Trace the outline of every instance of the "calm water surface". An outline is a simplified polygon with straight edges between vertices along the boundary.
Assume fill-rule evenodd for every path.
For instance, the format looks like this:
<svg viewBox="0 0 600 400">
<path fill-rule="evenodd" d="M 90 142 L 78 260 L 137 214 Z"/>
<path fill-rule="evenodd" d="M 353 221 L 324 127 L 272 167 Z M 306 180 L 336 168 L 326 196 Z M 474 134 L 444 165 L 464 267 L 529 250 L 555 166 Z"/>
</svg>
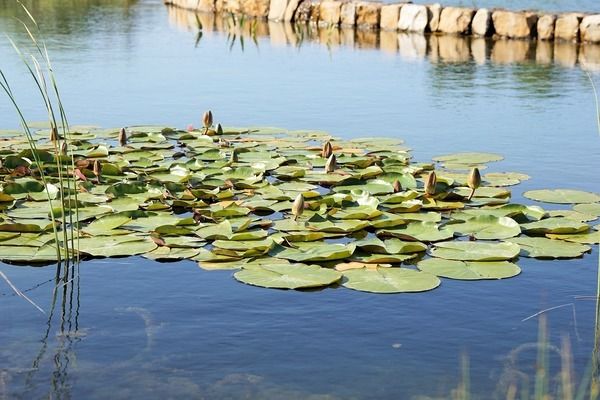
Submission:
<svg viewBox="0 0 600 400">
<path fill-rule="evenodd" d="M 532 374 L 536 353 L 530 344 L 537 340 L 538 319 L 522 320 L 544 308 L 573 303 L 548 313 L 552 344 L 559 347 L 561 336 L 571 338 L 577 375 L 582 376 L 593 349 L 594 302 L 574 297 L 594 295 L 598 255 L 595 251 L 583 259 L 553 262 L 519 259 L 523 275 L 506 281 L 469 283 L 445 280 L 441 288 L 429 293 L 384 296 L 339 289 L 309 292 L 266 290 L 236 283 L 229 272 L 205 272 L 193 262 L 162 264 L 139 258 L 95 260 L 81 264 L 79 278 L 58 289 L 53 315 L 44 316 L 1 284 L 0 292 L 0 398 L 157 398 L 392 399 L 428 396 L 446 398 L 460 381 L 459 355 L 469 354 L 473 392 L 480 398 L 502 398 L 506 378 L 517 371 Z M 490 169 L 525 172 L 533 177 L 512 192 L 518 202 L 524 189 L 565 187 L 599 191 L 600 139 L 596 130 L 593 97 L 587 75 L 581 69 L 525 62 L 508 65 L 470 61 L 450 63 L 423 58 L 414 61 L 380 50 L 325 46 L 309 42 L 299 48 L 275 44 L 266 36 L 231 48 L 224 33 L 206 31 L 196 48 L 196 33 L 173 22 L 161 1 L 55 1 L 31 3 L 47 36 L 71 122 L 115 126 L 153 123 L 180 126 L 198 124 L 203 111 L 211 107 L 218 121 L 231 125 L 265 125 L 326 130 L 343 137 L 380 135 L 404 138 L 418 160 L 453 151 L 494 151 L 507 157 Z M 52 308 L 54 268 L 0 265 L 0 270 L 49 313 Z M 30 120 L 45 118 L 29 80 L 7 41 L 0 40 L 0 64 L 8 74 Z M 18 13 L 11 0 L 0 1 L 0 27 L 22 44 L 27 40 L 11 17 Z M 0 99 L 0 127 L 15 127 L 18 123 L 7 101 Z M 595 1 L 568 1 L 564 8 L 594 9 Z M 536 2 L 514 2 L 515 7 L 535 7 Z M 554 353 L 552 375 L 559 371 Z M 550 5 L 563 8 L 562 1 Z"/>
</svg>

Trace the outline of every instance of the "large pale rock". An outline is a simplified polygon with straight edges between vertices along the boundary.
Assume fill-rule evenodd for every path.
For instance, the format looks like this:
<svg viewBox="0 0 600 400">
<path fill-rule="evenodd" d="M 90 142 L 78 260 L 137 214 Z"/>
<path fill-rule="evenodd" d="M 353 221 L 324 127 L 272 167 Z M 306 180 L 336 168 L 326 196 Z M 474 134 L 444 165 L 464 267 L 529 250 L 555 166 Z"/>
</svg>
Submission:
<svg viewBox="0 0 600 400">
<path fill-rule="evenodd" d="M 242 12 L 241 0 L 223 0 L 222 10 L 226 12 L 231 13 L 238 14 Z"/>
<path fill-rule="evenodd" d="M 581 14 L 573 13 L 569 13 L 558 16 L 556 20 L 555 29 L 554 35 L 555 39 L 569 41 L 577 41 L 579 37 L 579 28 L 580 22 L 583 16 Z"/>
<path fill-rule="evenodd" d="M 585 42 L 600 43 L 600 14 L 583 17 L 580 26 L 580 30 L 581 40 Z"/>
<path fill-rule="evenodd" d="M 330 0 L 326 0 L 321 2 L 319 8 L 319 22 L 325 25 L 337 25 L 340 23 L 341 9 L 342 4 L 340 1 Z"/>
<path fill-rule="evenodd" d="M 555 29 L 556 15 L 546 14 L 539 17 L 537 24 L 537 36 L 539 40 L 550 40 L 554 39 L 554 31 Z"/>
<path fill-rule="evenodd" d="M 266 18 L 268 14 L 270 5 L 270 0 L 241 0 L 241 9 L 243 14 L 251 17 L 260 18 Z"/>
<path fill-rule="evenodd" d="M 341 9 L 341 24 L 344 26 L 356 26 L 356 3 L 353 2 L 343 3 Z"/>
<path fill-rule="evenodd" d="M 297 9 L 300 3 L 300 0 L 288 0 L 283 20 L 285 22 L 289 22 L 293 20 Z"/>
<path fill-rule="evenodd" d="M 482 8 L 475 13 L 472 21 L 471 28 L 473 34 L 477 36 L 489 36 L 493 31 L 493 27 L 491 13 L 488 9 Z"/>
<path fill-rule="evenodd" d="M 214 13 L 216 9 L 215 4 L 215 0 L 197 0 L 196 3 L 196 10 L 202 12 L 207 12 Z"/>
<path fill-rule="evenodd" d="M 423 33 L 427 27 L 429 18 L 428 14 L 428 10 L 426 6 L 413 4 L 405 4 L 400 11 L 400 17 L 398 23 L 398 29 L 402 31 L 417 32 Z"/>
<path fill-rule="evenodd" d="M 385 5 L 381 7 L 380 29 L 387 31 L 394 31 L 398 29 L 398 23 L 400 16 L 402 5 L 398 4 L 391 4 L 389 5 Z M 396 39 L 394 38 L 393 42 L 396 43 Z M 390 43 L 392 42 L 390 39 Z"/>
<path fill-rule="evenodd" d="M 430 32 L 436 32 L 438 31 L 441 12 L 442 8 L 440 4 L 436 3 L 437 4 L 427 5 L 428 13 L 428 27 Z"/>
<path fill-rule="evenodd" d="M 440 20 L 438 31 L 449 34 L 468 34 L 470 31 L 471 22 L 475 12 L 472 8 L 450 7 L 446 7 L 441 11 Z"/>
<path fill-rule="evenodd" d="M 285 12 L 288 5 L 288 0 L 271 0 L 270 3 L 269 10 L 268 19 L 274 21 L 283 21 L 285 16 Z"/>
<path fill-rule="evenodd" d="M 534 36 L 536 24 L 538 18 L 535 14 L 527 12 L 516 12 L 501 10 L 493 11 L 492 18 L 495 31 L 499 36 L 510 38 L 529 38 Z"/>
<path fill-rule="evenodd" d="M 382 5 L 380 3 L 370 2 L 358 2 L 356 9 L 356 24 L 358 28 L 365 29 L 375 29 L 379 27 L 380 21 L 380 14 Z"/>
</svg>

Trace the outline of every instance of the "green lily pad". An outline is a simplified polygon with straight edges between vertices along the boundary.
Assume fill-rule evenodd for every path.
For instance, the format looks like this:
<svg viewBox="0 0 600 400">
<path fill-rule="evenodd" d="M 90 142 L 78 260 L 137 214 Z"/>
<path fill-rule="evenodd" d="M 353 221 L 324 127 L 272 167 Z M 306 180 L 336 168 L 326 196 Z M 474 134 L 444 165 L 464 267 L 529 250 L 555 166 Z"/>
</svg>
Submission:
<svg viewBox="0 0 600 400">
<path fill-rule="evenodd" d="M 512 219 L 507 217 L 500 217 L 482 215 L 463 221 L 454 221 L 445 225 L 445 227 L 454 231 L 456 235 L 463 236 L 471 235 L 478 239 L 504 239 L 517 236 L 521 233 L 520 225 Z"/>
<path fill-rule="evenodd" d="M 456 164 L 475 165 L 484 164 L 490 162 L 500 161 L 504 158 L 501 155 L 492 153 L 464 152 L 462 153 L 456 153 L 434 157 L 433 160 L 439 162 L 450 164 Z"/>
<path fill-rule="evenodd" d="M 453 237 L 454 233 L 451 229 L 445 228 L 441 228 L 434 222 L 429 222 L 412 222 L 406 225 L 397 228 L 383 229 L 377 231 L 377 236 L 384 237 L 394 237 L 404 240 L 413 241 L 434 242 L 447 240 Z"/>
<path fill-rule="evenodd" d="M 546 234 L 550 233 L 557 234 L 568 234 L 583 233 L 589 230 L 589 226 L 585 223 L 567 218 L 559 217 L 552 218 L 548 218 L 528 223 L 521 224 L 522 231 L 527 234 Z"/>
<path fill-rule="evenodd" d="M 593 215 L 597 217 L 600 217 L 600 203 L 594 203 L 586 204 L 588 203 L 584 203 L 580 204 L 576 204 L 573 208 L 573 210 L 574 210 L 581 213 L 589 215 Z"/>
<path fill-rule="evenodd" d="M 516 264 L 506 261 L 478 262 L 467 262 L 437 258 L 431 258 L 422 261 L 417 264 L 419 270 L 441 277 L 459 280 L 476 280 L 503 279 L 513 277 L 519 274 L 521 270 Z"/>
<path fill-rule="evenodd" d="M 374 293 L 396 293 L 419 292 L 432 290 L 439 286 L 441 282 L 435 275 L 410 269 L 402 268 L 384 268 L 368 269 L 352 269 L 344 271 L 342 285 L 348 288 L 356 290 Z"/>
<path fill-rule="evenodd" d="M 290 264 L 279 264 L 275 262 L 269 265 L 253 266 L 250 269 L 245 267 L 234 274 L 235 279 L 241 282 L 251 285 L 269 288 L 286 289 L 293 289 L 312 288 L 326 286 L 330 285 L 340 280 L 342 276 L 339 272 L 314 265 L 298 264 L 294 263 Z"/>
<path fill-rule="evenodd" d="M 124 236 L 101 236 L 90 238 L 80 238 L 78 242 L 80 252 L 99 257 L 123 257 L 141 254 L 149 252 L 157 248 L 157 245 L 151 240 L 133 236 L 126 235 Z"/>
<path fill-rule="evenodd" d="M 577 243 L 568 242 L 560 240 L 555 240 L 542 237 L 519 237 L 517 238 L 506 239 L 510 242 L 518 244 L 521 248 L 520 256 L 538 258 L 573 258 L 582 256 L 582 254 L 591 250 L 589 246 Z"/>
<path fill-rule="evenodd" d="M 600 195 L 595 193 L 577 190 L 567 189 L 555 189 L 551 190 L 534 190 L 525 192 L 523 195 L 530 199 L 542 202 L 564 204 L 570 204 L 593 203 L 600 201 Z"/>
<path fill-rule="evenodd" d="M 329 261 L 343 259 L 350 257 L 356 248 L 353 244 L 343 244 L 337 243 L 333 244 L 325 243 L 296 243 L 297 248 L 292 248 L 276 247 L 271 254 L 275 257 L 280 258 L 287 259 L 298 262 L 310 262 Z"/>
<path fill-rule="evenodd" d="M 477 241 L 461 241 L 457 242 L 443 242 L 435 244 L 434 248 L 429 252 L 432 257 L 463 261 L 499 261 L 510 260 L 516 258 L 521 250 L 518 244 L 505 242 L 501 243 L 488 243 Z"/>
</svg>

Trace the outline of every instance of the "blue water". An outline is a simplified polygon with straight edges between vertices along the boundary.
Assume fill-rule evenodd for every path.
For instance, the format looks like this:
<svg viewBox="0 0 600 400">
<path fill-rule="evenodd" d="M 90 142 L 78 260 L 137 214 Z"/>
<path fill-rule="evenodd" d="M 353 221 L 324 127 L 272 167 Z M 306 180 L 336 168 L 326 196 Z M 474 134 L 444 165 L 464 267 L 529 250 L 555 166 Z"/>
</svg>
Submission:
<svg viewBox="0 0 600 400">
<path fill-rule="evenodd" d="M 461 380 L 460 357 L 465 353 L 470 361 L 471 388 L 476 398 L 491 398 L 506 391 L 503 380 L 517 369 L 531 375 L 537 351 L 526 345 L 537 341 L 538 319 L 523 319 L 545 308 L 573 304 L 547 312 L 552 345 L 559 346 L 563 335 L 570 338 L 578 378 L 584 373 L 593 348 L 594 302 L 576 297 L 595 295 L 598 257 L 597 251 L 581 259 L 564 261 L 518 260 L 524 273 L 507 281 L 464 282 L 445 280 L 439 289 L 425 294 L 375 295 L 340 288 L 308 292 L 266 290 L 237 283 L 229 271 L 206 272 L 192 262 L 162 264 L 139 258 L 95 260 L 81 264 L 78 278 L 57 289 L 53 308 L 54 269 L 0 265 L 0 270 L 28 295 L 49 314 L 44 316 L 0 282 L 0 398 L 165 398 L 382 399 L 412 398 L 419 395 L 447 398 Z M 71 122 L 114 126 L 155 123 L 174 125 L 200 124 L 201 113 L 210 107 L 217 121 L 230 125 L 263 125 L 323 129 L 343 137 L 388 136 L 404 138 L 418 160 L 427 160 L 434 155 L 463 150 L 500 152 L 507 158 L 489 169 L 525 172 L 533 177 L 512 191 L 516 201 L 522 201 L 521 192 L 533 188 L 567 187 L 600 191 L 596 166 L 600 165 L 600 141 L 595 125 L 594 102 L 588 77 L 577 65 L 568 69 L 556 62 L 541 65 L 530 59 L 508 65 L 492 61 L 490 53 L 482 64 L 471 57 L 458 62 L 423 57 L 411 60 L 399 53 L 307 41 L 300 48 L 279 44 L 266 35 L 229 49 L 226 33 L 206 31 L 196 48 L 196 31 L 177 23 L 160 1 L 83 2 L 70 11 L 59 1 L 43 12 L 40 22 L 45 31 Z M 5 40 L 0 41 L 0 60 L 31 121 L 45 118 L 25 71 Z M 0 26 L 23 44 L 26 39 L 9 16 L 17 11 L 4 3 Z M 15 127 L 18 123 L 7 101 L 0 99 L 0 127 Z M 506 357 L 517 348 L 518 364 L 512 365 Z M 558 373 L 558 359 L 553 352 L 551 375 Z"/>
</svg>

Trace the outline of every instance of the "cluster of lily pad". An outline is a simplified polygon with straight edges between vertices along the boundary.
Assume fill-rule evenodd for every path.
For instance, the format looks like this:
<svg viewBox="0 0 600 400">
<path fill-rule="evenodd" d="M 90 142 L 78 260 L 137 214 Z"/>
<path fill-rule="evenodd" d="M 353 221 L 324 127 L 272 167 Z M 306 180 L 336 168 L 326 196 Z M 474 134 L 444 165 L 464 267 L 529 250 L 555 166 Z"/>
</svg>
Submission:
<svg viewBox="0 0 600 400">
<path fill-rule="evenodd" d="M 196 260 L 203 269 L 232 269 L 236 280 L 261 287 L 296 289 L 342 285 L 351 289 L 382 293 L 429 291 L 439 286 L 442 278 L 469 280 L 509 278 L 520 274 L 517 257 L 556 258 L 580 257 L 600 240 L 600 233 L 587 224 L 600 216 L 600 194 L 573 190 L 537 190 L 524 193 L 525 197 L 547 203 L 576 204 L 571 210 L 545 210 L 538 206 L 510 203 L 510 187 L 530 178 L 525 174 L 508 172 L 480 174 L 488 163 L 502 160 L 501 155 L 486 153 L 460 153 L 435 157 L 432 163 L 412 163 L 410 152 L 399 139 L 377 138 L 343 140 L 322 132 L 256 128 L 245 129 L 213 127 L 212 114 L 205 114 L 204 128 L 181 130 L 166 127 L 140 126 L 123 129 L 102 129 L 95 127 L 73 127 L 68 142 L 68 154 L 57 153 L 57 134 L 42 128 L 35 132 L 37 147 L 34 155 L 25 137 L 14 131 L 0 131 L 3 188 L 0 194 L 0 261 L 29 264 L 57 262 L 57 249 L 65 238 L 73 241 L 79 257 L 121 257 L 138 255 L 158 261 Z M 60 185 L 59 172 L 75 181 L 76 192 Z M 47 183 L 40 180 L 42 169 Z"/>
</svg>

